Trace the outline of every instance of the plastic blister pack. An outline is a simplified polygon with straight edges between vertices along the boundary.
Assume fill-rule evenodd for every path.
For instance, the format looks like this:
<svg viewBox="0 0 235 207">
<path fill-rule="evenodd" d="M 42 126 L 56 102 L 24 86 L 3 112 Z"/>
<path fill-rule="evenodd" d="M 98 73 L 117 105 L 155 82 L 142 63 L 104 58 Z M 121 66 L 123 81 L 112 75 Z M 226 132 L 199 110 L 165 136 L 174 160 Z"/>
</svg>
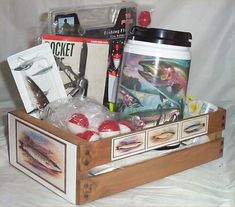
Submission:
<svg viewBox="0 0 235 207">
<path fill-rule="evenodd" d="M 132 2 L 123 2 L 121 3 L 98 5 L 82 6 L 78 7 L 57 9 L 50 10 L 48 14 L 48 32 L 52 34 L 63 35 L 78 36 L 93 37 L 97 38 L 98 37 L 103 38 L 109 37 L 112 39 L 116 34 L 116 38 L 125 37 L 126 33 L 126 28 L 125 27 L 135 22 L 136 8 L 136 4 Z"/>
<path fill-rule="evenodd" d="M 123 49 L 127 38 L 129 29 L 136 25 L 137 5 L 132 2 L 121 2 L 121 3 L 98 5 L 83 6 L 70 8 L 55 9 L 48 11 L 48 33 L 55 35 L 79 37 L 88 38 L 92 38 L 98 41 L 101 39 L 106 39 L 109 43 L 109 49 L 108 56 L 105 79 L 105 87 L 103 99 L 103 104 L 111 111 L 115 111 L 115 107 L 117 91 L 118 82 L 121 66 Z"/>
</svg>

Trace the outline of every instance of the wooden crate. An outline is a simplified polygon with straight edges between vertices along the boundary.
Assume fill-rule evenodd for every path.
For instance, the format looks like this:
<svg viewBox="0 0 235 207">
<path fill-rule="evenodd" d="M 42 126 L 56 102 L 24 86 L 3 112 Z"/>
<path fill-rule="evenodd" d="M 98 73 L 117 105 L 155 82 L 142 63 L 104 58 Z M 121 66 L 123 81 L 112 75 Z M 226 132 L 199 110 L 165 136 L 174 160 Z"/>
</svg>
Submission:
<svg viewBox="0 0 235 207">
<path fill-rule="evenodd" d="M 16 111 L 8 113 L 10 163 L 17 168 L 62 197 L 75 204 L 83 204 L 105 196 L 129 189 L 176 173 L 199 165 L 221 157 L 223 153 L 223 144 L 222 131 L 225 127 L 225 121 L 226 111 L 221 108 L 218 111 L 184 120 L 134 132 L 93 142 L 88 142 L 70 133 L 57 128 L 44 121 L 31 117 L 23 111 Z M 196 145 L 171 152 L 153 158 L 116 169 L 110 172 L 94 176 L 89 176 L 88 171 L 95 167 L 118 160 L 132 157 L 171 144 L 179 143 L 203 135 L 208 135 L 209 141 L 202 144 Z M 127 139 L 125 138 L 138 140 L 141 144 L 130 150 L 119 151 L 118 144 Z M 169 130 L 174 130 L 174 135 L 171 139 L 156 143 L 152 141 L 155 134 Z M 187 130 L 193 127 L 191 131 Z M 195 127 L 200 126 L 196 130 Z"/>
</svg>

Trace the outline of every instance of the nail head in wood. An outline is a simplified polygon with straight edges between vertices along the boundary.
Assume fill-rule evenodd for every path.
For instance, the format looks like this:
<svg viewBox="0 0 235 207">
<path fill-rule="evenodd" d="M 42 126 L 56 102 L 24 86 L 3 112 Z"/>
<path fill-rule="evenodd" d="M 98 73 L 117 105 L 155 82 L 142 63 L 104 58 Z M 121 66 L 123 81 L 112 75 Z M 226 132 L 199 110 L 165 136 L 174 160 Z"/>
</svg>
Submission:
<svg viewBox="0 0 235 207">
<path fill-rule="evenodd" d="M 86 148 L 85 155 L 90 155 L 90 151 L 87 149 Z"/>
<path fill-rule="evenodd" d="M 88 161 L 90 160 L 85 159 L 83 160 L 83 164 L 87 166 L 87 164 L 88 166 L 90 162 Z"/>
</svg>

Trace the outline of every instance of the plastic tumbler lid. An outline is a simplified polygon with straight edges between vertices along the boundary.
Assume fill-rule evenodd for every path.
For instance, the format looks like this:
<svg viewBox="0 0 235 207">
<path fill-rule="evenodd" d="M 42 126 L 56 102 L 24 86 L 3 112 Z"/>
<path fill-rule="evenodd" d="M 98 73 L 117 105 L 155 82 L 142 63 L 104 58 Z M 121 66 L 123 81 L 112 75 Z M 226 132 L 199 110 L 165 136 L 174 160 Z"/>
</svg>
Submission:
<svg viewBox="0 0 235 207">
<path fill-rule="evenodd" d="M 133 26 L 130 32 L 129 39 L 143 41 L 161 44 L 175 45 L 178 46 L 191 47 L 192 34 L 188 32 L 176 31 L 163 29 L 155 28 L 146 28 L 137 26 Z"/>
</svg>

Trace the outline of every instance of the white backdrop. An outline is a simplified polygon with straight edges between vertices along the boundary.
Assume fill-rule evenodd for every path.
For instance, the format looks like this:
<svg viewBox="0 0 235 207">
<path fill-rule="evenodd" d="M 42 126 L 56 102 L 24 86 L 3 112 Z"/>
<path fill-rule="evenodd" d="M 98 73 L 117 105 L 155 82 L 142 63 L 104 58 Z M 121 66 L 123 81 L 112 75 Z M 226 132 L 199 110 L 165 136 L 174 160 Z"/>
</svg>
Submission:
<svg viewBox="0 0 235 207">
<path fill-rule="evenodd" d="M 96 201 L 85 206 L 192 206 L 235 206 L 235 138 L 234 134 L 235 116 L 235 60 L 235 0 L 152 0 L 146 1 L 136 0 L 140 8 L 153 9 L 151 27 L 156 27 L 174 30 L 188 31 L 192 33 L 192 61 L 189 80 L 188 93 L 221 106 L 227 109 L 227 121 L 225 133 L 225 149 L 223 158 L 201 166 L 125 192 Z M 46 0 L 0 0 L 0 40 L 1 44 L 0 55 L 0 110 L 1 114 L 0 129 L 0 206 L 72 206 L 70 204 L 8 165 L 7 150 L 3 133 L 6 122 L 6 112 L 15 108 L 23 107 L 10 72 L 5 59 L 9 56 L 28 48 L 34 44 L 44 25 L 46 14 L 50 8 L 88 4 L 109 3 L 114 1 L 75 0 L 65 1 L 56 0 L 52 1 Z"/>
</svg>

